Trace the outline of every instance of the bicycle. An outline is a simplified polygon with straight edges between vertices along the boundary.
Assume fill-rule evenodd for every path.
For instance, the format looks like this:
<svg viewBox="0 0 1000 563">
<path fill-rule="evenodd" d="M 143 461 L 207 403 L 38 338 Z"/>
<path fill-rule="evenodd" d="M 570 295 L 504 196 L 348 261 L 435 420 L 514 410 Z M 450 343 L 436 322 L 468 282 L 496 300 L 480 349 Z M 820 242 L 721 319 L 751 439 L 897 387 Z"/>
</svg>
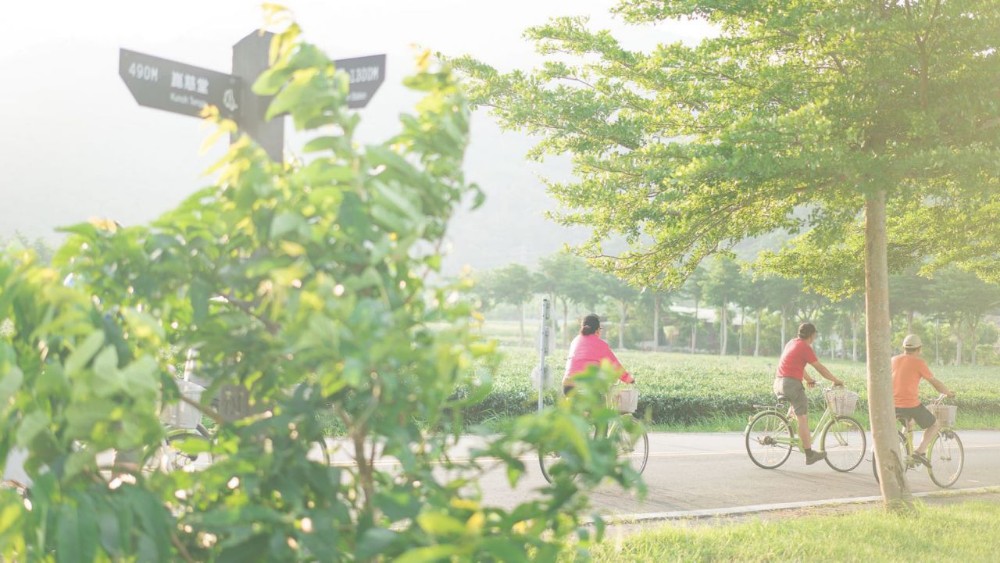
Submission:
<svg viewBox="0 0 1000 563">
<path fill-rule="evenodd" d="M 167 428 L 166 436 L 148 457 L 144 459 L 143 469 L 147 471 L 161 471 L 168 472 L 176 470 L 193 471 L 211 464 L 211 433 L 202 423 L 202 414 L 200 410 L 183 400 L 177 403 L 165 406 L 161 412 L 161 420 Z M 182 396 L 196 403 L 200 400 L 203 387 L 189 380 L 185 378 L 176 380 L 181 392 Z"/>
<path fill-rule="evenodd" d="M 619 410 L 619 417 L 615 418 L 603 428 L 594 427 L 594 439 L 606 438 L 616 445 L 618 459 L 626 458 L 630 466 L 640 476 L 646 467 L 649 455 L 649 435 L 634 414 L 637 407 L 638 391 L 633 388 L 627 388 L 608 396 L 608 404 Z M 554 482 L 552 468 L 559 463 L 562 457 L 558 451 L 539 449 L 539 465 L 543 476 L 549 484 Z M 636 434 L 629 429 L 639 424 L 640 432 Z"/>
<path fill-rule="evenodd" d="M 949 488 L 958 480 L 964 467 L 964 448 L 960 439 L 954 428 L 957 407 L 953 405 L 946 405 L 941 402 L 947 396 L 942 394 L 927 407 L 942 423 L 937 436 L 930 443 L 925 457 L 930 462 L 926 469 L 932 481 L 941 488 Z M 924 464 L 914 457 L 913 428 L 915 421 L 911 418 L 905 420 L 901 416 L 897 420 L 897 431 L 900 441 L 900 451 L 903 456 L 902 463 L 904 471 L 912 470 Z M 876 481 L 879 481 L 877 462 L 873 451 L 872 459 L 873 471 Z"/>
<path fill-rule="evenodd" d="M 865 458 L 867 440 L 865 430 L 852 416 L 859 395 L 841 388 L 824 388 L 822 393 L 827 406 L 817 424 L 814 442 L 819 444 L 818 451 L 826 453 L 826 463 L 837 472 L 848 472 L 856 468 Z M 785 415 L 789 412 L 788 399 L 780 398 L 775 405 L 754 405 L 754 409 L 763 409 L 750 416 L 745 431 L 745 447 L 752 462 L 763 469 L 774 469 L 780 467 L 790 457 L 793 447 L 805 454 L 802 443 L 797 431 L 797 418 Z"/>
</svg>

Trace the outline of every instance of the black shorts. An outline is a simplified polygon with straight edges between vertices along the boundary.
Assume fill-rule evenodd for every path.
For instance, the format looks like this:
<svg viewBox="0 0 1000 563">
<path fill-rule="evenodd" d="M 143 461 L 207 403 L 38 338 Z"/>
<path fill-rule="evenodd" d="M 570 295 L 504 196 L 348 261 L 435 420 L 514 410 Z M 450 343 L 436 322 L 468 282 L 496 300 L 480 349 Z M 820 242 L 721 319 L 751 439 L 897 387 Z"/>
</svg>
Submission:
<svg viewBox="0 0 1000 563">
<path fill-rule="evenodd" d="M 902 418 L 905 420 L 914 419 L 921 429 L 926 429 L 933 425 L 936 421 L 936 417 L 922 404 L 909 408 L 896 408 L 895 411 L 897 418 Z"/>
<path fill-rule="evenodd" d="M 570 385 L 564 385 L 563 388 L 563 392 L 564 396 L 569 394 L 574 388 L 574 386 Z"/>
</svg>

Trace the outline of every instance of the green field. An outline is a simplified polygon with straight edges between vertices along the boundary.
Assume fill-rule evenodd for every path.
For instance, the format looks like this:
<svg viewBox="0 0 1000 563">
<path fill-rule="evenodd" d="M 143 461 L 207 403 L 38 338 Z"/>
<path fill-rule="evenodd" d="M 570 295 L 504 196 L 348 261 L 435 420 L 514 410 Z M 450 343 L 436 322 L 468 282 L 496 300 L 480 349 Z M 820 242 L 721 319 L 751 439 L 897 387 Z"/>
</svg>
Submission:
<svg viewBox="0 0 1000 563">
<path fill-rule="evenodd" d="M 627 369 L 635 375 L 640 393 L 639 411 L 657 430 L 741 430 L 756 404 L 773 404 L 772 381 L 777 357 L 764 358 L 623 351 L 618 355 Z M 506 419 L 536 410 L 537 392 L 531 385 L 529 375 L 539 359 L 537 351 L 531 348 L 506 346 L 501 348 L 503 359 L 495 376 L 493 389 L 483 404 L 467 413 L 469 421 L 475 423 L 500 424 Z M 958 394 L 954 402 L 959 406 L 958 423 L 959 428 L 1000 428 L 1000 371 L 995 367 L 961 367 L 931 366 L 936 375 Z M 867 395 L 864 364 L 846 361 L 823 362 L 853 390 L 861 395 L 855 416 L 867 426 Z M 563 358 L 561 350 L 558 356 L 549 358 L 548 365 L 557 385 L 563 371 Z M 926 401 L 937 396 L 930 384 L 923 384 L 922 396 Z M 548 394 L 547 401 L 556 399 L 554 387 Z M 821 401 L 819 391 L 811 393 L 816 401 Z M 817 402 L 813 411 L 818 411 L 821 404 Z"/>
</svg>

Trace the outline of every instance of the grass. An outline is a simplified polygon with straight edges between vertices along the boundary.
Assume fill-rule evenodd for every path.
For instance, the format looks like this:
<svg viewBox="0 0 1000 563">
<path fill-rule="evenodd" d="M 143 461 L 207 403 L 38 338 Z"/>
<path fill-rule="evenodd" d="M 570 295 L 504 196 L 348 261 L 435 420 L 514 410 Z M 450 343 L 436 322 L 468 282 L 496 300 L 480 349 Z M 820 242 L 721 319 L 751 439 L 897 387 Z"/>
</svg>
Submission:
<svg viewBox="0 0 1000 563">
<path fill-rule="evenodd" d="M 846 561 L 872 562 L 889 561 L 996 561 L 996 544 L 1000 539 L 1000 504 L 977 501 L 945 506 L 918 506 L 916 512 L 910 515 L 891 514 L 881 509 L 866 509 L 830 516 L 818 515 L 698 527 L 668 525 L 655 529 L 607 539 L 589 550 L 594 561 Z"/>
</svg>

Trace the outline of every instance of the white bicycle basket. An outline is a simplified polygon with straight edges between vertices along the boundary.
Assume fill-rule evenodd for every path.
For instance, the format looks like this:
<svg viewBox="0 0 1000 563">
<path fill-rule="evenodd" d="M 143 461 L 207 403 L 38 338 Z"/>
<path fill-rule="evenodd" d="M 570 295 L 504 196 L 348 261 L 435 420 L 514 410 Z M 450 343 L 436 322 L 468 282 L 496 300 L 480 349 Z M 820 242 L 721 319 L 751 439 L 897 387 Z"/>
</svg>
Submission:
<svg viewBox="0 0 1000 563">
<path fill-rule="evenodd" d="M 937 419 L 941 426 L 952 426 L 955 424 L 957 415 L 957 405 L 931 404 L 926 407 L 935 417 Z"/>
<path fill-rule="evenodd" d="M 858 393 L 842 388 L 836 389 L 828 389 L 824 391 L 824 396 L 833 413 L 838 416 L 849 416 L 853 414 L 856 408 L 859 397 Z"/>
<path fill-rule="evenodd" d="M 616 391 L 614 397 L 616 407 L 619 413 L 633 413 L 637 410 L 639 395 L 638 389 L 633 388 L 624 388 Z"/>
<path fill-rule="evenodd" d="M 162 422 L 174 428 L 181 428 L 194 429 L 201 421 L 202 413 L 198 409 L 184 401 L 180 401 L 177 403 L 164 406 L 160 416 Z M 181 380 L 177 380 L 176 382 L 183 396 L 195 402 L 199 402 L 204 388 L 197 384 L 189 381 Z"/>
</svg>

